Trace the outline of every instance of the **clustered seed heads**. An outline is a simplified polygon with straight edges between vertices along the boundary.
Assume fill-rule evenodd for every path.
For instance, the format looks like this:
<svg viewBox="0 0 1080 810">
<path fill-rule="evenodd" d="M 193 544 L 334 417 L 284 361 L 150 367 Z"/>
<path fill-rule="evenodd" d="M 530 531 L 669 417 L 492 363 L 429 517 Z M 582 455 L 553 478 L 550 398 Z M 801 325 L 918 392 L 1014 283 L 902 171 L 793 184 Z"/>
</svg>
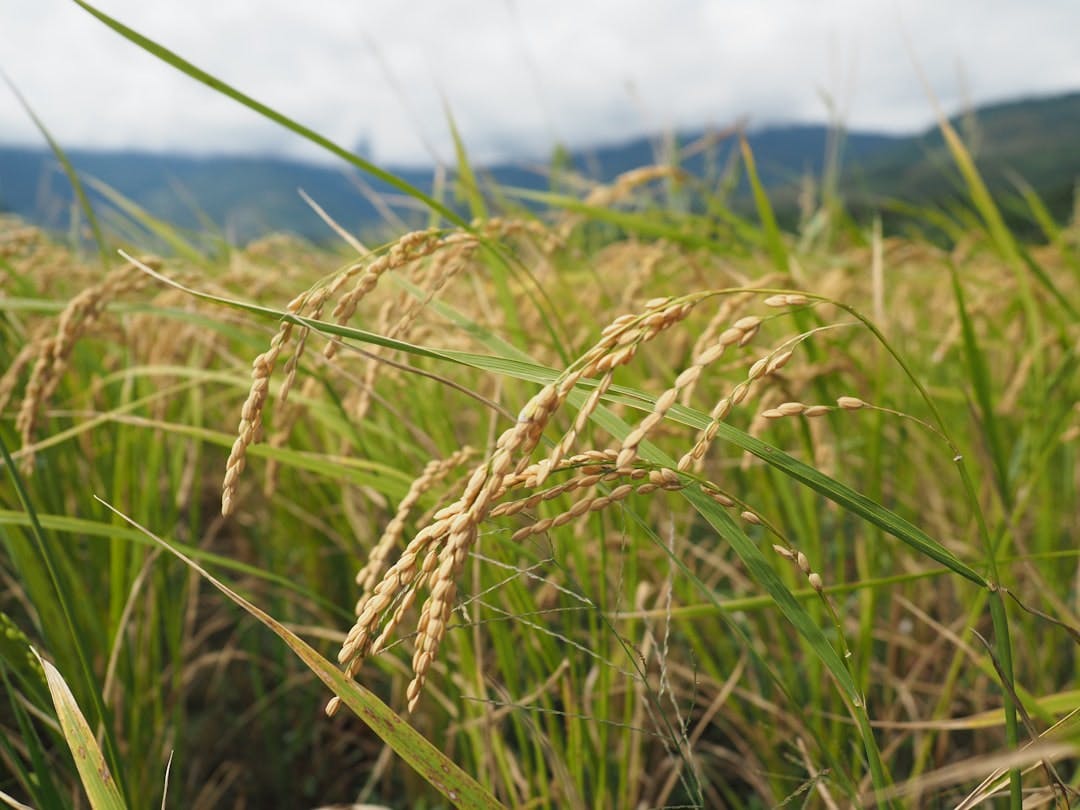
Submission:
<svg viewBox="0 0 1080 810">
<path fill-rule="evenodd" d="M 567 510 L 518 529 L 511 538 L 517 541 L 554 529 L 636 494 L 681 488 L 687 484 L 674 470 L 652 469 L 636 464 L 638 446 L 666 415 L 684 389 L 694 384 L 708 365 L 719 359 L 728 347 L 747 344 L 759 330 L 761 320 L 753 316 L 742 317 L 717 337 L 657 400 L 652 410 L 615 451 L 591 451 L 573 456 L 566 455 L 611 384 L 614 369 L 632 360 L 639 347 L 687 316 L 699 299 L 662 297 L 647 301 L 643 313 L 620 316 L 605 328 L 596 344 L 559 379 L 545 387 L 523 407 L 514 425 L 501 435 L 488 459 L 473 470 L 459 499 L 434 514 L 431 523 L 411 539 L 395 562 L 388 565 L 390 549 L 399 541 L 406 511 L 414 504 L 420 490 L 411 490 L 357 579 L 366 592 L 357 606 L 357 619 L 338 655 L 347 677 L 356 673 L 365 657 L 381 650 L 423 588 L 429 593 L 421 608 L 414 645 L 413 678 L 406 691 L 409 712 L 414 709 L 449 622 L 461 566 L 477 538 L 479 525 L 488 518 L 520 514 L 554 498 L 579 491 L 585 493 Z M 549 421 L 582 378 L 599 377 L 571 427 L 544 459 L 532 464 L 529 459 Z M 729 404 L 713 412 L 718 419 L 746 396 L 749 387 L 743 383 L 732 392 Z M 736 502 L 711 483 L 702 490 L 724 507 Z M 496 503 L 509 492 L 518 488 L 532 490 L 527 497 Z M 571 472 L 569 479 L 545 488 L 544 484 L 554 472 Z M 418 481 L 417 487 L 428 487 L 430 467 Z M 338 702 L 331 701 L 327 712 L 335 712 Z M 611 489 L 596 491 L 610 481 Z"/>
<path fill-rule="evenodd" d="M 222 515 L 231 515 L 235 508 L 239 477 L 246 465 L 247 450 L 252 443 L 256 441 L 261 431 L 263 407 L 269 394 L 269 381 L 274 366 L 293 329 L 292 322 L 284 322 L 272 338 L 269 349 L 256 357 L 252 364 L 252 383 L 247 397 L 242 407 L 238 433 L 228 457 L 222 489 Z"/>
<path fill-rule="evenodd" d="M 601 332 L 601 338 L 559 382 L 560 396 L 565 399 L 581 379 L 601 375 L 599 382 L 580 410 L 572 427 L 556 444 L 549 456 L 546 469 L 551 470 L 583 429 L 612 382 L 614 369 L 630 362 L 636 354 L 639 347 L 688 316 L 697 302 L 690 300 L 681 300 L 662 297 L 646 301 L 644 314 L 619 316 Z M 673 404 L 676 393 L 665 403 L 663 394 L 657 405 L 663 405 L 665 413 Z M 662 413 L 642 432 L 642 436 L 663 418 Z M 636 446 L 634 452 L 617 466 L 628 466 L 636 452 Z M 541 468 L 538 481 L 541 485 L 547 473 Z"/>
<path fill-rule="evenodd" d="M 160 268 L 160 260 L 148 256 L 137 262 L 130 262 L 113 271 L 99 284 L 84 289 L 70 301 L 58 317 L 55 335 L 37 341 L 27 354 L 20 353 L 15 362 L 15 375 L 28 365 L 30 356 L 36 356 L 15 423 L 27 452 L 23 460 L 24 469 L 28 474 L 33 468 L 33 454 L 30 450 L 37 425 L 45 405 L 54 394 L 66 369 L 76 341 L 97 322 L 106 306 L 121 295 L 144 288 L 149 279 L 140 269 L 139 264 L 156 269 Z M 0 391 L 9 391 L 14 386 L 15 376 L 9 372 L 0 383 Z"/>
<path fill-rule="evenodd" d="M 674 471 L 640 462 L 637 451 L 675 405 L 730 348 L 747 346 L 759 332 L 763 319 L 746 314 L 722 329 L 717 323 L 708 341 L 695 344 L 690 363 L 656 399 L 650 412 L 627 434 L 617 448 L 569 453 L 613 383 L 614 371 L 633 360 L 642 346 L 685 318 L 705 296 L 658 297 L 646 302 L 641 312 L 619 316 L 604 328 L 595 344 L 553 382 L 543 388 L 521 410 L 514 424 L 497 439 L 489 456 L 468 475 L 458 498 L 432 515 L 429 523 L 406 543 L 396 560 L 391 561 L 392 550 L 400 545 L 407 517 L 422 494 L 465 458 L 456 456 L 428 465 L 406 495 L 356 580 L 364 592 L 356 607 L 357 617 L 337 657 L 347 677 L 354 677 L 365 658 L 382 650 L 422 593 L 428 594 L 420 607 L 412 663 L 413 677 L 406 690 L 407 709 L 413 712 L 447 629 L 458 590 L 458 579 L 466 558 L 479 537 L 479 527 L 486 519 L 524 515 L 560 497 L 571 497 L 572 504 L 553 516 L 531 519 L 512 534 L 512 541 L 524 541 L 621 502 L 632 495 L 679 489 L 692 484 L 724 508 L 737 507 L 738 501 L 711 482 L 679 474 L 700 461 L 731 409 L 746 399 L 753 383 L 783 367 L 793 355 L 790 350 L 777 351 L 756 362 L 749 376 L 713 407 L 709 423 Z M 580 382 L 587 379 L 595 382 L 568 429 L 539 462 L 530 460 L 546 427 Z M 757 513 L 745 509 L 741 517 L 752 524 L 764 525 Z M 326 707 L 331 715 L 340 704 L 335 698 Z M 370 269 L 358 279 L 356 287 L 362 289 Z M 347 314 L 340 304 L 334 315 Z M 780 407 L 791 412 L 793 403 Z"/>
<path fill-rule="evenodd" d="M 618 176 L 612 184 L 598 186 L 589 193 L 584 201 L 586 205 L 606 208 L 611 207 L 614 203 L 627 197 L 638 187 L 658 179 L 677 177 L 682 173 L 676 168 L 666 165 L 655 165 L 636 168 Z"/>
<path fill-rule="evenodd" d="M 720 423 L 726 420 L 732 408 L 742 402 L 750 392 L 750 384 L 767 374 L 768 358 L 762 358 L 751 367 L 747 381 L 738 383 L 727 396 L 720 399 L 714 406 L 709 415 L 710 421 L 707 427 L 700 431 L 691 449 L 682 456 L 677 465 L 678 471 L 687 471 L 700 464 L 719 431 Z M 740 319 L 718 336 L 716 344 L 703 352 L 695 365 L 703 367 L 719 358 L 729 346 L 746 346 L 760 329 L 761 319 L 755 316 L 747 316 Z"/>
<path fill-rule="evenodd" d="M 761 416 L 767 419 L 778 419 L 794 415 L 801 415 L 806 414 L 810 407 L 798 402 L 784 402 L 776 407 L 762 412 Z"/>
<path fill-rule="evenodd" d="M 339 325 L 345 325 L 355 313 L 360 303 L 376 286 L 386 272 L 403 267 L 414 261 L 429 255 L 451 243 L 458 243 L 464 240 L 474 241 L 475 237 L 465 233 L 455 233 L 442 239 L 436 230 L 413 231 L 398 239 L 387 251 L 368 262 L 360 262 L 352 265 L 336 277 L 330 285 L 330 295 L 335 294 L 351 280 L 356 279 L 352 288 L 341 296 L 331 315 Z M 324 355 L 328 360 L 336 354 L 337 344 L 330 340 L 324 348 Z"/>
<path fill-rule="evenodd" d="M 598 480 L 626 476 L 632 479 L 648 478 L 647 481 L 637 486 L 627 483 L 620 484 L 604 495 L 595 494 L 578 501 L 569 509 L 551 518 L 546 518 L 516 531 L 512 536 L 512 541 L 520 541 L 534 535 L 540 534 L 567 524 L 589 512 L 598 512 L 634 493 L 645 495 L 660 489 L 673 490 L 682 488 L 683 483 L 673 471 L 666 469 L 647 470 L 640 468 L 622 469 L 616 468 L 610 472 L 600 476 Z M 551 497 L 564 493 L 555 491 Z"/>
<path fill-rule="evenodd" d="M 457 579 L 469 551 L 476 540 L 479 525 L 487 518 L 496 498 L 504 492 L 507 478 L 528 467 L 528 457 L 538 443 L 545 427 L 566 396 L 558 384 L 549 384 L 526 404 L 514 425 L 500 436 L 489 459 L 474 469 L 459 499 L 434 515 L 434 521 L 413 538 L 397 561 L 389 567 L 364 603 L 338 657 L 348 677 L 354 675 L 365 656 L 377 651 L 406 611 L 399 605 L 381 633 L 377 630 L 388 608 L 399 596 L 407 607 L 415 597 L 416 588 L 427 585 L 430 593 L 421 610 L 414 647 L 413 668 L 414 676 L 406 692 L 409 712 L 415 708 L 432 662 L 445 634 L 457 589 Z M 332 701 L 327 708 L 328 712 L 336 711 L 337 703 Z"/>
<path fill-rule="evenodd" d="M 459 255 L 470 255 L 477 245 L 476 237 L 460 231 L 442 237 L 437 229 L 407 233 L 380 255 L 370 256 L 347 267 L 324 286 L 297 295 L 286 307 L 290 314 L 311 319 L 319 319 L 327 303 L 341 292 L 331 314 L 338 325 L 345 325 L 355 313 L 360 303 L 376 286 L 380 278 L 389 271 L 405 267 L 448 247 L 457 247 Z M 258 356 L 253 363 L 251 387 L 242 409 L 237 434 L 228 459 L 222 489 L 222 515 L 232 514 L 236 507 L 239 478 L 245 467 L 248 448 L 261 436 L 264 407 L 269 395 L 270 377 L 282 352 L 291 340 L 296 339 L 296 347 L 286 365 L 285 378 L 280 394 L 283 404 L 292 387 L 310 328 L 287 319 L 280 325 L 267 350 Z M 432 282 L 433 294 L 460 270 L 460 263 L 451 261 L 436 266 L 443 268 Z M 284 427 L 274 435 L 276 444 L 284 441 L 296 416 L 295 412 L 287 412 Z M 329 339 L 322 352 L 326 359 L 333 359 L 339 344 Z M 267 478 L 267 489 L 272 491 L 275 466 L 271 464 Z M 397 328 L 402 329 L 415 312 L 411 308 L 403 316 Z M 351 280 L 354 286 L 341 294 Z"/>
<path fill-rule="evenodd" d="M 442 480 L 453 470 L 475 454 L 475 449 L 465 446 L 444 459 L 436 459 L 428 463 L 419 477 L 413 482 L 405 496 L 401 501 L 394 516 L 385 528 L 383 534 L 370 552 L 368 562 L 356 575 L 356 581 L 365 595 L 375 584 L 386 568 L 386 561 L 391 551 L 400 541 L 410 513 L 423 495 Z M 358 603 L 356 609 L 358 615 L 363 609 L 364 597 Z"/>
<path fill-rule="evenodd" d="M 447 238 L 442 241 L 440 250 L 432 256 L 424 274 L 427 278 L 426 294 L 422 299 L 408 296 L 408 300 L 399 305 L 392 301 L 387 301 L 383 308 L 387 320 L 386 327 L 379 332 L 389 338 L 401 340 L 406 339 L 410 329 L 431 300 L 469 265 L 480 244 L 474 240 L 451 240 Z M 356 393 L 355 403 L 351 409 L 353 418 L 358 422 L 365 418 L 369 409 L 377 375 L 382 363 L 377 354 L 369 358 L 364 373 L 363 381 Z M 389 316 L 397 312 L 397 317 L 391 325 Z"/>
</svg>

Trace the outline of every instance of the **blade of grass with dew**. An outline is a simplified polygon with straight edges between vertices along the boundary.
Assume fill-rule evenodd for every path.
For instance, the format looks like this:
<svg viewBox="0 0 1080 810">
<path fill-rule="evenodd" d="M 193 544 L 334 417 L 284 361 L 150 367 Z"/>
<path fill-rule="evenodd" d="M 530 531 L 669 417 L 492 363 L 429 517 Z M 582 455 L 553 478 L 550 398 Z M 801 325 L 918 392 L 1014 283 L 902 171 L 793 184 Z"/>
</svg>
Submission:
<svg viewBox="0 0 1080 810">
<path fill-rule="evenodd" d="M 38 130 L 45 139 L 51 151 L 61 165 L 76 197 L 83 214 L 86 218 L 103 266 L 108 266 L 110 258 L 109 247 L 92 205 L 86 194 L 77 172 L 59 143 L 54 139 L 42 120 L 38 117 L 11 79 L 4 73 L 0 71 L 2 77 Z"/>
<path fill-rule="evenodd" d="M 58 670 L 34 651 L 44 671 L 63 733 L 73 756 L 91 807 L 95 810 L 124 810 L 126 806 L 116 782 L 89 726 L 67 684 Z"/>
<path fill-rule="evenodd" d="M 108 509 L 191 568 L 228 598 L 272 631 L 361 719 L 429 784 L 457 807 L 481 810 L 500 810 L 504 807 L 487 791 L 377 697 L 358 683 L 346 678 L 337 666 L 325 658 L 279 622 L 216 578 L 180 550 L 131 519 L 101 499 L 97 499 Z"/>
</svg>

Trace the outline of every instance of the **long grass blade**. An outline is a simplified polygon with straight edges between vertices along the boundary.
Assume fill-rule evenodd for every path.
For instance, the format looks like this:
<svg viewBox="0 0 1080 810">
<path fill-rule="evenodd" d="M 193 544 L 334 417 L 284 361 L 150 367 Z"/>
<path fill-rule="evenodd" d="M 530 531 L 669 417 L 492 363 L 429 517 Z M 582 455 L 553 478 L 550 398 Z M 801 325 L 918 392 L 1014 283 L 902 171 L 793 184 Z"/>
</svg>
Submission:
<svg viewBox="0 0 1080 810">
<path fill-rule="evenodd" d="M 965 304 L 964 293 L 955 267 L 950 267 L 953 291 L 962 334 L 964 350 L 967 359 L 969 374 L 974 390 L 993 463 L 994 480 L 1003 503 L 1008 506 L 1011 500 L 1008 484 L 1007 458 L 996 416 L 991 390 L 992 383 L 984 354 L 980 348 L 974 327 Z"/>
<path fill-rule="evenodd" d="M 96 739 L 63 677 L 53 664 L 34 652 L 43 668 L 62 731 L 73 756 L 91 807 L 95 810 L 123 810 L 126 805 Z"/>
<path fill-rule="evenodd" d="M 457 180 L 460 192 L 469 206 L 470 215 L 474 218 L 487 218 L 488 214 L 487 206 L 475 172 L 469 159 L 465 145 L 448 104 L 444 104 L 444 109 L 454 144 L 457 172 Z"/>
<path fill-rule="evenodd" d="M 764 233 L 766 247 L 778 272 L 785 273 L 789 271 L 789 259 L 787 250 L 770 201 L 758 174 L 752 150 L 745 135 L 740 134 L 740 148 L 751 190 Z"/>
<path fill-rule="evenodd" d="M 109 764 L 122 792 L 125 792 L 119 749 L 109 722 L 109 715 L 90 664 L 91 657 L 76 619 L 76 614 L 60 576 L 61 566 L 55 552 L 45 536 L 43 528 L 37 517 L 37 512 L 5 442 L 0 437 L 0 452 L 28 520 L 31 535 L 35 542 L 35 550 L 45 571 L 52 590 L 52 598 L 59 607 L 64 631 L 67 637 L 63 641 L 70 645 L 76 659 L 80 681 L 79 685 L 91 698 L 96 715 L 95 721 L 101 723 L 104 733 L 105 750 Z"/>
<path fill-rule="evenodd" d="M 360 157 L 307 127 L 247 95 L 221 80 L 202 70 L 165 47 L 142 35 L 83 0 L 73 0 L 82 8 L 129 41 L 188 76 L 278 124 L 322 148 L 366 173 L 386 183 L 438 213 L 450 222 L 468 229 L 468 224 L 451 209 L 416 187 L 393 174 Z"/>
<path fill-rule="evenodd" d="M 110 255 L 109 246 L 92 205 L 87 195 L 77 172 L 66 153 L 31 107 L 29 103 L 8 76 L 0 70 L 0 73 L 24 110 L 46 141 L 50 149 L 60 164 L 76 197 L 80 208 L 85 217 L 103 265 L 108 266 Z"/>
<path fill-rule="evenodd" d="M 974 160 L 953 126 L 942 115 L 939 119 L 939 125 L 947 147 L 962 176 L 973 204 L 978 212 L 994 245 L 1002 256 L 1019 268 L 1024 265 L 1035 278 L 1073 318 L 1080 317 L 1080 313 L 1045 272 L 1019 244 L 1007 225 L 987 186 L 977 168 Z"/>
<path fill-rule="evenodd" d="M 345 678 L 337 666 L 325 658 L 274 618 L 227 586 L 178 549 L 105 502 L 98 499 L 104 506 L 182 561 L 232 601 L 276 634 L 309 668 L 321 680 L 385 742 L 426 781 L 456 807 L 472 810 L 498 810 L 503 807 L 489 792 L 401 718 L 375 695 L 356 682 Z"/>
</svg>

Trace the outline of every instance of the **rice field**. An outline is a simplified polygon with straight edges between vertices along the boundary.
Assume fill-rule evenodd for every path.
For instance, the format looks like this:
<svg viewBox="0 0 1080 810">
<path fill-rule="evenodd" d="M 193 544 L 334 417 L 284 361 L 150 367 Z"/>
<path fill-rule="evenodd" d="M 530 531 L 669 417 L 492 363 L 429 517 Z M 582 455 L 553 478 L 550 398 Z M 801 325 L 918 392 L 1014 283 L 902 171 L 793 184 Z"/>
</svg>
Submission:
<svg viewBox="0 0 1080 810">
<path fill-rule="evenodd" d="M 796 232 L 782 232 L 743 145 L 755 209 L 742 211 L 672 166 L 646 167 L 536 210 L 481 194 L 464 159 L 459 171 L 467 217 L 438 198 L 413 232 L 354 235 L 328 220 L 326 246 L 275 235 L 242 247 L 213 243 L 139 214 L 123 229 L 101 225 L 97 250 L 7 219 L 0 222 L 0 622 L 0 798 L 10 807 L 450 807 L 603 808 L 1072 806 L 1080 788 L 1080 559 L 1080 373 L 1080 221 L 1055 223 L 1031 196 L 1026 203 L 1044 238 L 1028 244 L 1010 234 L 959 137 L 942 124 L 970 197 L 964 209 L 925 212 L 939 239 L 852 223 L 830 200 L 811 209 Z"/>
</svg>

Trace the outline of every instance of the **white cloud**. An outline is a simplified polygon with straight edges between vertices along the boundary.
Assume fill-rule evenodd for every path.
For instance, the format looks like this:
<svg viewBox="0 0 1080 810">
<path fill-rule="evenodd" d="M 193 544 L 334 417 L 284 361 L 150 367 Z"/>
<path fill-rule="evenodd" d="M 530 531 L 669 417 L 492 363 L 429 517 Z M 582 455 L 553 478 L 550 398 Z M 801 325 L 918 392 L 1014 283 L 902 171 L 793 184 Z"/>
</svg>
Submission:
<svg viewBox="0 0 1080 810">
<path fill-rule="evenodd" d="M 556 137 L 575 145 L 624 138 L 649 130 L 728 124 L 745 115 L 756 121 L 824 120 L 823 91 L 833 97 L 853 127 L 908 131 L 926 126 L 933 112 L 912 61 L 913 52 L 945 108 L 1020 95 L 1080 89 L 1080 53 L 1073 33 L 1080 29 L 1080 8 L 1070 0 L 903 0 L 823 0 L 679 0 L 665 3 L 632 0 L 316 0 L 302 5 L 288 0 L 187 0 L 183 3 L 100 0 L 99 8 L 245 92 L 348 146 L 366 136 L 381 163 L 426 161 L 429 146 L 445 160 L 452 156 L 443 103 L 448 103 L 472 153 L 479 159 L 545 151 Z M 61 142 L 69 146 L 166 148 L 197 152 L 255 150 L 314 155 L 297 137 L 177 73 L 107 29 L 69 0 L 0 0 L 0 63 Z M 40 142 L 11 95 L 0 87 L 0 133 L 6 142 Z"/>
</svg>

